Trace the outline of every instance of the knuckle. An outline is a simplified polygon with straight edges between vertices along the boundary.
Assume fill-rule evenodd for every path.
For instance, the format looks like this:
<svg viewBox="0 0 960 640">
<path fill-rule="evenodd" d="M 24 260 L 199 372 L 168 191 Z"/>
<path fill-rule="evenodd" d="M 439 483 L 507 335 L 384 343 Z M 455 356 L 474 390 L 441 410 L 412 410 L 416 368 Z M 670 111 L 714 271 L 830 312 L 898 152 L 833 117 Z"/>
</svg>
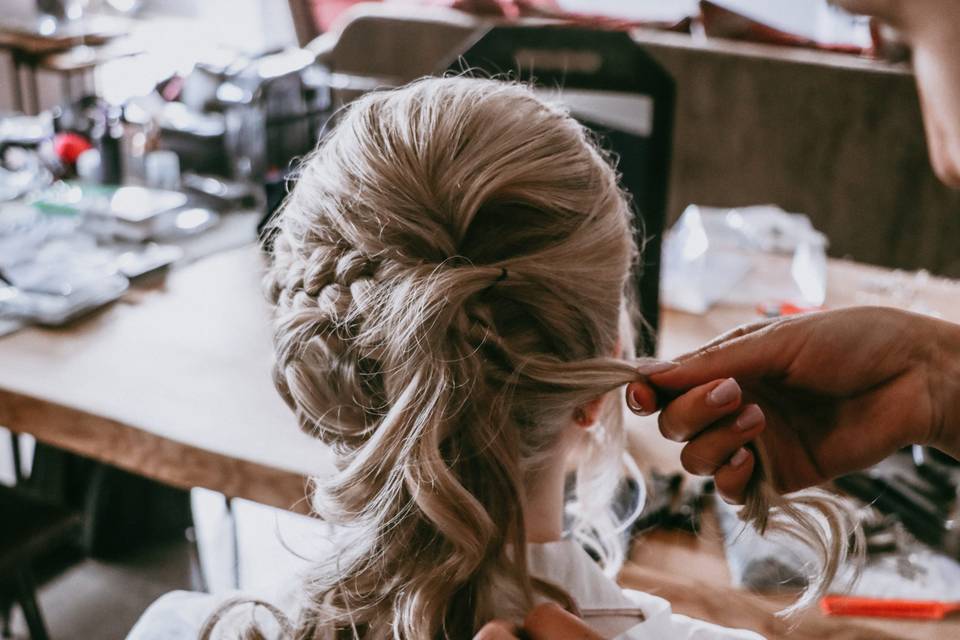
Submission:
<svg viewBox="0 0 960 640">
<path fill-rule="evenodd" d="M 712 474 L 716 467 L 711 465 L 697 449 L 691 445 L 687 445 L 681 452 L 680 459 L 682 467 L 691 474 L 700 476 L 704 476 Z"/>
<path fill-rule="evenodd" d="M 743 504 L 743 488 L 737 483 L 732 483 L 728 478 L 718 475 L 714 480 L 717 492 L 724 501 L 728 504 L 735 505 L 739 505 Z"/>
<path fill-rule="evenodd" d="M 695 353 L 696 357 L 703 358 L 709 357 L 724 350 L 726 342 L 721 342 L 714 344 L 710 344 L 700 348 Z"/>
<path fill-rule="evenodd" d="M 753 464 L 751 459 L 742 469 L 733 470 L 721 467 L 719 471 L 715 474 L 714 480 L 717 492 L 728 504 L 738 505 L 743 504 L 746 487 L 752 474 Z"/>
</svg>

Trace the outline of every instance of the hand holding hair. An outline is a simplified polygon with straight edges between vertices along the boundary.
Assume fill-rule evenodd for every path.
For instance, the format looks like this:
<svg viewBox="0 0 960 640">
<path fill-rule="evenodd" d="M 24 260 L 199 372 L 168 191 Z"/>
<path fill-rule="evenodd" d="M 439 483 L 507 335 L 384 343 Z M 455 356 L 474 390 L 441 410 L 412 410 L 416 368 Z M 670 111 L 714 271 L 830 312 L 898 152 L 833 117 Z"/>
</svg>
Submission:
<svg viewBox="0 0 960 640">
<path fill-rule="evenodd" d="M 538 640 L 603 640 L 600 636 L 584 622 L 555 603 L 550 602 L 535 606 L 527 615 L 522 628 L 503 621 L 492 621 L 483 627 L 473 640 L 517 640 L 521 639 Z"/>
<path fill-rule="evenodd" d="M 681 394 L 660 413 L 660 429 L 666 437 L 687 443 L 681 459 L 688 472 L 715 476 L 719 492 L 729 501 L 742 502 L 752 475 L 755 453 L 743 445 L 754 440 L 770 460 L 764 471 L 773 488 L 784 493 L 823 483 L 841 474 L 866 467 L 909 444 L 929 444 L 957 457 L 960 453 L 960 435 L 956 428 L 960 358 L 960 326 L 894 309 L 858 307 L 762 322 L 732 331 L 696 352 L 683 357 L 678 367 L 650 377 L 655 386 Z"/>
</svg>

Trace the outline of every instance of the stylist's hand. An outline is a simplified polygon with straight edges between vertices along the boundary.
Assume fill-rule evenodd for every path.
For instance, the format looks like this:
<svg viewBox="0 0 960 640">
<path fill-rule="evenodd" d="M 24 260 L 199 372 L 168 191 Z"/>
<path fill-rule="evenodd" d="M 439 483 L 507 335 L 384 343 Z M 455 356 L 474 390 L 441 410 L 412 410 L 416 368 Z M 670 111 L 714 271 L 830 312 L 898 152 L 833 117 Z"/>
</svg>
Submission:
<svg viewBox="0 0 960 640">
<path fill-rule="evenodd" d="M 778 491 L 787 492 L 819 484 L 835 476 L 874 464 L 901 447 L 913 443 L 933 445 L 957 457 L 960 435 L 954 431 L 960 374 L 960 326 L 895 309 L 860 307 L 805 315 L 747 326 L 721 337 L 694 354 L 682 357 L 678 367 L 649 377 L 654 386 L 680 394 L 660 414 L 661 431 L 671 439 L 688 442 L 681 460 L 690 472 L 715 476 L 718 491 L 729 500 L 740 503 L 755 463 L 753 453 L 741 446 L 754 438 L 763 445 L 772 462 L 766 471 Z M 738 430 L 737 421 L 748 426 Z"/>
<path fill-rule="evenodd" d="M 492 621 L 483 627 L 473 640 L 515 640 L 526 637 L 530 640 L 603 640 L 601 636 L 591 629 L 581 620 L 554 603 L 547 603 L 535 606 L 527 616 L 522 629 L 504 621 Z"/>
</svg>

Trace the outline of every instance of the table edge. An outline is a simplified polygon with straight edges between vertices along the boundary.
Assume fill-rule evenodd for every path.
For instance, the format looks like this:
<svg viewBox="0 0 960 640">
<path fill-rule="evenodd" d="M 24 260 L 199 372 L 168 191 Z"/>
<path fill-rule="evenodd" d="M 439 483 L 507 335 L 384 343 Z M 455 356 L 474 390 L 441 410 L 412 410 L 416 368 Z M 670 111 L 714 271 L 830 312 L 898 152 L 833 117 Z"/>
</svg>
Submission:
<svg viewBox="0 0 960 640">
<path fill-rule="evenodd" d="M 310 512 L 307 496 L 307 479 L 304 475 L 213 452 L 150 433 L 119 421 L 10 390 L 0 389 L 0 425 L 14 432 L 33 436 L 40 442 L 180 488 L 206 487 L 227 495 L 305 514 Z M 289 504 L 289 495 L 305 496 L 293 504 Z"/>
</svg>

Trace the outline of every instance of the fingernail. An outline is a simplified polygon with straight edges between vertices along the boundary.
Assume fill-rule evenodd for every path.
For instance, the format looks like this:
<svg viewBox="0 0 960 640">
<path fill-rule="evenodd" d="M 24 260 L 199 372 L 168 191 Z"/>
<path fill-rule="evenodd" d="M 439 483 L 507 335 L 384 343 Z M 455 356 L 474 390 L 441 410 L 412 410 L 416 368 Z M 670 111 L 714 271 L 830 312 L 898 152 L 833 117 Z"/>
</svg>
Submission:
<svg viewBox="0 0 960 640">
<path fill-rule="evenodd" d="M 739 416 L 735 423 L 735 429 L 742 432 L 747 431 L 760 424 L 764 420 L 764 415 L 761 409 L 756 405 L 749 405 Z"/>
<path fill-rule="evenodd" d="M 661 361 L 651 360 L 651 361 L 640 363 L 636 367 L 639 374 L 646 376 L 650 376 L 672 370 L 680 364 L 672 361 Z"/>
<path fill-rule="evenodd" d="M 627 404 L 631 411 L 637 415 L 644 416 L 650 415 L 650 413 L 643 405 L 643 399 L 641 391 L 636 387 L 630 389 L 629 393 L 627 395 Z"/>
<path fill-rule="evenodd" d="M 742 466 L 749 458 L 750 454 L 746 448 L 742 447 L 730 458 L 729 465 L 734 468 Z"/>
<path fill-rule="evenodd" d="M 740 387 L 734 379 L 728 378 L 712 390 L 707 397 L 707 404 L 716 407 L 721 407 L 735 401 L 738 397 L 740 393 Z"/>
</svg>

